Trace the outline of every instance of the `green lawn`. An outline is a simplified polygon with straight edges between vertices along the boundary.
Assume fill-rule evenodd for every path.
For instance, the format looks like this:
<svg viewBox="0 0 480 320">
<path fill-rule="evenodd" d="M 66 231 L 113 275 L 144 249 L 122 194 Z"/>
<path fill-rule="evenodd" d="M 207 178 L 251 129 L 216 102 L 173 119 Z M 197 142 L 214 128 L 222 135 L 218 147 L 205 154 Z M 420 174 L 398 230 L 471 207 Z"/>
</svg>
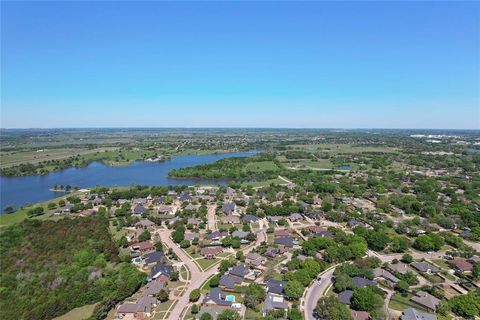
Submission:
<svg viewBox="0 0 480 320">
<path fill-rule="evenodd" d="M 256 311 L 252 309 L 248 308 L 247 307 L 245 314 L 245 319 L 262 319 L 262 315 L 260 311 Z M 262 310 L 263 304 L 262 304 L 258 306 L 258 310 Z"/>
<path fill-rule="evenodd" d="M 260 172 L 266 171 L 277 170 L 278 168 L 278 166 L 272 161 L 260 161 L 258 162 L 252 162 L 247 164 L 245 168 L 246 170 Z"/>
<path fill-rule="evenodd" d="M 411 307 L 418 309 L 419 311 L 428 312 L 426 309 L 414 302 L 410 301 L 413 295 L 409 294 L 405 297 L 398 293 L 395 293 L 392 297 L 389 304 L 389 308 L 400 311 L 403 311 L 408 308 Z"/>
<path fill-rule="evenodd" d="M 255 188 L 263 187 L 271 185 L 272 183 L 277 185 L 280 184 L 285 184 L 285 181 L 281 179 L 277 178 L 273 179 L 271 179 L 262 181 L 254 182 L 247 182 L 242 184 L 242 186 L 249 186 Z"/>
<path fill-rule="evenodd" d="M 89 318 L 92 314 L 97 303 L 89 305 L 87 305 L 76 308 L 61 316 L 53 319 L 58 320 L 81 320 Z"/>
<path fill-rule="evenodd" d="M 206 270 L 207 269 L 214 264 L 219 261 L 221 261 L 218 259 L 198 259 L 196 261 L 202 270 Z"/>
</svg>

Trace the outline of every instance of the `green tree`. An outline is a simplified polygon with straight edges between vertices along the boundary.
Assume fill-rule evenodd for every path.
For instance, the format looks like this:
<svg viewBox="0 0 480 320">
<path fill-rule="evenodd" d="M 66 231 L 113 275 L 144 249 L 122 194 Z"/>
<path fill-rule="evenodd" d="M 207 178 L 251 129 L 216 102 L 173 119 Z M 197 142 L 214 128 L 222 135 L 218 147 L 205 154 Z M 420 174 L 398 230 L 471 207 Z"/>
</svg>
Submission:
<svg viewBox="0 0 480 320">
<path fill-rule="evenodd" d="M 164 302 L 168 301 L 169 297 L 169 295 L 167 291 L 163 290 L 161 290 L 158 294 L 158 299 L 162 302 Z"/>
<path fill-rule="evenodd" d="M 263 287 L 256 283 L 251 283 L 247 288 L 245 292 L 244 301 L 245 306 L 246 306 L 251 309 L 257 310 L 258 306 L 265 300 L 266 294 L 266 293 Z"/>
<path fill-rule="evenodd" d="M 295 280 L 290 280 L 292 281 L 288 281 L 285 287 L 285 293 L 287 297 L 291 300 L 297 300 L 302 297 L 304 290 L 304 289 L 303 285 L 299 282 Z"/>
<path fill-rule="evenodd" d="M 139 237 L 139 241 L 146 241 L 151 239 L 151 235 L 150 231 L 146 230 L 141 233 Z"/>
<path fill-rule="evenodd" d="M 407 253 L 403 255 L 401 261 L 407 264 L 409 264 L 413 262 L 413 257 L 409 254 Z"/>
<path fill-rule="evenodd" d="M 377 308 L 382 305 L 382 298 L 375 292 L 374 288 L 370 287 L 359 288 L 354 290 L 351 301 L 352 303 L 352 307 L 357 310 L 373 312 Z"/>
<path fill-rule="evenodd" d="M 466 295 L 462 295 L 456 296 L 449 300 L 449 303 L 453 312 L 457 315 L 468 319 L 473 318 L 478 315 L 480 315 L 480 295 L 475 295 L 472 291 Z"/>
<path fill-rule="evenodd" d="M 288 315 L 288 320 L 302 320 L 303 318 L 302 314 L 300 310 L 296 308 L 293 308 L 289 310 Z"/>
<path fill-rule="evenodd" d="M 318 300 L 315 310 L 314 308 L 314 314 L 317 319 L 322 320 L 351 320 L 351 314 L 349 308 L 344 304 L 336 297 L 332 296 L 322 297 Z"/>
<path fill-rule="evenodd" d="M 210 313 L 206 312 L 205 312 L 201 315 L 200 320 L 213 320 L 213 318 Z"/>
<path fill-rule="evenodd" d="M 335 277 L 335 281 L 334 285 L 335 291 L 340 292 L 344 291 L 345 290 L 354 288 L 354 284 L 352 278 L 348 275 L 342 272 L 338 273 Z"/>
<path fill-rule="evenodd" d="M 192 290 L 189 296 L 189 300 L 192 302 L 195 302 L 199 300 L 201 295 L 200 289 L 195 289 L 193 290 Z"/>
<path fill-rule="evenodd" d="M 217 320 L 241 320 L 241 316 L 240 315 L 237 311 L 231 309 L 227 309 L 218 315 Z"/>
<path fill-rule="evenodd" d="M 197 314 L 199 311 L 199 306 L 197 304 L 193 304 L 191 308 L 191 313 L 193 314 Z"/>
</svg>

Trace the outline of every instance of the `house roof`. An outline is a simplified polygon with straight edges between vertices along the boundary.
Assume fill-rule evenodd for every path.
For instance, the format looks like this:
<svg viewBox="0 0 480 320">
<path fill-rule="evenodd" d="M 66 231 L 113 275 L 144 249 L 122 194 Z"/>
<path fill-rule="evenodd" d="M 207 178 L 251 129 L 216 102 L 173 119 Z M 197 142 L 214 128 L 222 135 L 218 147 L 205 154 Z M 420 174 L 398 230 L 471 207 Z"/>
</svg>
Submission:
<svg viewBox="0 0 480 320">
<path fill-rule="evenodd" d="M 142 205 L 139 205 L 135 206 L 135 207 L 133 211 L 134 214 L 141 214 L 145 212 L 146 210 L 144 206 Z"/>
<path fill-rule="evenodd" d="M 291 231 L 288 229 L 277 229 L 274 231 L 274 235 L 279 237 L 284 236 L 289 236 Z"/>
<path fill-rule="evenodd" d="M 234 275 L 227 274 L 222 276 L 219 282 L 220 285 L 230 289 L 234 289 L 237 284 L 241 284 L 243 281 L 243 279 L 239 277 Z"/>
<path fill-rule="evenodd" d="M 239 264 L 234 266 L 230 269 L 229 274 L 232 275 L 237 276 L 242 278 L 246 276 L 249 272 L 249 267 L 245 264 Z"/>
<path fill-rule="evenodd" d="M 149 264 L 163 260 L 164 256 L 162 252 L 157 251 L 155 252 L 148 253 L 144 255 L 143 256 L 144 262 L 147 264 Z"/>
<path fill-rule="evenodd" d="M 388 271 L 384 269 L 380 268 L 377 268 L 373 270 L 374 276 L 375 278 L 380 277 L 381 277 L 394 283 L 396 283 L 400 281 L 401 280 Z"/>
<path fill-rule="evenodd" d="M 267 290 L 267 292 L 276 294 L 281 295 L 283 294 L 284 288 L 287 282 L 278 280 L 271 279 L 266 282 Z"/>
<path fill-rule="evenodd" d="M 400 319 L 403 320 L 437 320 L 436 316 L 432 314 L 421 312 L 413 308 L 409 308 L 405 310 L 404 311 Z"/>
<path fill-rule="evenodd" d="M 464 272 L 469 271 L 470 271 L 473 269 L 473 265 L 466 261 L 466 260 L 459 259 L 456 259 L 449 261 L 449 263 L 458 269 Z"/>
<path fill-rule="evenodd" d="M 141 220 L 134 225 L 136 226 L 147 227 L 154 226 L 155 224 L 155 223 L 147 219 L 143 219 Z"/>
<path fill-rule="evenodd" d="M 429 272 L 436 273 L 440 272 L 440 269 L 437 267 L 427 262 L 414 262 L 410 264 L 412 267 L 422 272 Z"/>
<path fill-rule="evenodd" d="M 232 302 L 226 300 L 226 298 L 221 289 L 217 287 L 218 288 L 213 288 L 204 298 L 203 303 L 207 303 L 211 301 L 216 304 L 218 305 L 225 306 L 231 306 Z"/>
<path fill-rule="evenodd" d="M 348 305 L 352 304 L 351 303 L 351 299 L 353 294 L 353 291 L 351 290 L 347 290 L 340 292 L 338 295 L 339 300 L 344 303 Z"/>
<path fill-rule="evenodd" d="M 170 265 L 166 265 L 162 263 L 157 263 L 151 270 L 150 274 L 150 278 L 153 279 L 154 279 L 161 275 L 166 275 L 164 276 L 170 277 L 170 276 L 173 271 L 173 267 Z"/>
<path fill-rule="evenodd" d="M 374 281 L 364 278 L 357 276 L 356 276 L 352 278 L 352 279 L 356 288 L 360 288 L 368 286 L 376 286 L 377 283 Z"/>
<path fill-rule="evenodd" d="M 195 232 L 188 232 L 190 233 L 185 233 L 184 237 L 185 239 L 186 240 L 190 240 L 188 241 L 195 239 L 195 238 L 199 238 L 199 233 Z"/>
<path fill-rule="evenodd" d="M 222 217 L 220 218 L 223 223 L 238 223 L 240 222 L 240 218 L 237 216 L 225 216 L 227 217 Z"/>
<path fill-rule="evenodd" d="M 284 245 L 286 247 L 290 247 L 291 249 L 294 245 L 293 240 L 291 237 L 287 236 L 285 237 L 279 237 L 275 238 L 274 243 L 277 244 Z"/>
<path fill-rule="evenodd" d="M 147 284 L 143 293 L 143 295 L 152 296 L 157 295 L 160 291 L 165 289 L 166 287 L 166 282 L 156 280 L 148 283 Z"/>
<path fill-rule="evenodd" d="M 217 238 L 219 238 L 227 236 L 229 234 L 226 232 L 215 231 L 211 233 L 206 236 L 206 239 L 211 240 Z"/>
<path fill-rule="evenodd" d="M 142 242 L 136 243 L 130 246 L 134 249 L 137 248 L 139 249 L 137 250 L 147 250 L 152 249 L 154 248 L 153 244 L 148 241 L 144 241 Z"/>
<path fill-rule="evenodd" d="M 232 233 L 232 237 L 237 237 L 241 239 L 246 238 L 248 236 L 249 232 L 246 232 L 237 230 Z"/>
<path fill-rule="evenodd" d="M 217 246 L 218 247 L 205 247 L 201 249 L 201 254 L 204 255 L 209 255 L 216 256 L 222 252 L 223 250 L 222 248 Z"/>
<path fill-rule="evenodd" d="M 431 310 L 435 311 L 440 301 L 439 299 L 428 293 L 423 291 L 418 291 L 415 296 L 411 298 L 411 301 L 413 301 Z"/>
<path fill-rule="evenodd" d="M 246 222 L 255 222 L 259 220 L 260 219 L 256 216 L 250 215 L 246 215 L 241 218 L 241 221 Z"/>
<path fill-rule="evenodd" d="M 236 206 L 235 203 L 224 203 L 222 207 L 223 214 L 224 213 L 233 213 L 235 209 Z"/>
<path fill-rule="evenodd" d="M 265 299 L 263 309 L 263 313 L 265 313 L 271 310 L 280 309 L 288 309 L 288 306 L 284 301 L 283 297 L 270 293 L 268 293 Z"/>
<path fill-rule="evenodd" d="M 301 214 L 297 213 L 292 213 L 288 218 L 291 220 L 302 220 L 303 218 L 303 216 Z"/>
<path fill-rule="evenodd" d="M 388 266 L 389 269 L 393 271 L 400 272 L 398 273 L 404 274 L 407 272 L 412 271 L 412 270 L 407 264 L 401 262 L 394 264 L 390 263 Z"/>
<path fill-rule="evenodd" d="M 351 310 L 351 315 L 353 320 L 366 320 L 370 319 L 370 315 L 369 312 L 365 311 L 361 311 Z"/>
<path fill-rule="evenodd" d="M 201 223 L 201 220 L 196 218 L 188 218 L 187 220 L 187 224 L 197 225 Z"/>
</svg>

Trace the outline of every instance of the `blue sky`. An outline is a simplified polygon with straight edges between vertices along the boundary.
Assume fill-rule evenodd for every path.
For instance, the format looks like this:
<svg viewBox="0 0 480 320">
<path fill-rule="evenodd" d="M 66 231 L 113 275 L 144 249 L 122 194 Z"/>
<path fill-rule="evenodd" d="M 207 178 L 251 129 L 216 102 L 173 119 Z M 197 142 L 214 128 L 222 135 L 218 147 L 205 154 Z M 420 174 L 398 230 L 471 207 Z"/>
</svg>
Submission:
<svg viewBox="0 0 480 320">
<path fill-rule="evenodd" d="M 1 126 L 5 128 L 20 127 L 301 127 L 320 128 L 480 128 L 480 4 L 472 2 L 140 2 L 1 2 L 1 34 Z"/>
</svg>

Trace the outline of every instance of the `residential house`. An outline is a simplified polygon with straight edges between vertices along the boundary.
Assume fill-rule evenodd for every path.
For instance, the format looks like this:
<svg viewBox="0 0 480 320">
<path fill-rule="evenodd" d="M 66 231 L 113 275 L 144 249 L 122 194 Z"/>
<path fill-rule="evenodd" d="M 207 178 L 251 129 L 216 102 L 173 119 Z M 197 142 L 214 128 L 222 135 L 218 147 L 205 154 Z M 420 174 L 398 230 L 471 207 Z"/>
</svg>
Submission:
<svg viewBox="0 0 480 320">
<path fill-rule="evenodd" d="M 146 208 L 141 204 L 137 205 L 136 205 L 133 210 L 133 215 L 141 215 L 146 212 Z"/>
<path fill-rule="evenodd" d="M 224 250 L 220 247 L 216 246 L 217 247 L 205 247 L 201 249 L 201 253 L 203 257 L 204 256 L 205 259 L 214 259 Z"/>
<path fill-rule="evenodd" d="M 347 290 L 340 292 L 338 295 L 339 300 L 343 303 L 349 305 L 351 305 L 351 299 L 353 295 L 353 291 L 351 290 Z"/>
<path fill-rule="evenodd" d="M 137 227 L 139 227 L 145 229 L 150 229 L 155 226 L 155 223 L 147 219 L 143 219 L 141 220 L 134 225 Z"/>
<path fill-rule="evenodd" d="M 192 196 L 188 194 L 183 194 L 179 197 L 179 201 L 182 202 L 187 202 L 185 201 L 189 202 L 193 200 Z"/>
<path fill-rule="evenodd" d="M 227 290 L 234 290 L 236 286 L 241 284 L 243 282 L 243 278 L 236 276 L 228 274 L 226 274 L 222 276 L 219 282 L 219 285 L 223 287 Z"/>
<path fill-rule="evenodd" d="M 434 312 L 435 312 L 441 300 L 432 295 L 426 292 L 422 291 L 418 291 L 411 299 L 411 301 L 415 302 L 420 305 Z"/>
<path fill-rule="evenodd" d="M 384 279 L 385 280 L 393 287 L 396 283 L 400 281 L 401 280 L 388 271 L 384 269 L 380 268 L 377 268 L 373 270 L 373 271 L 375 279 L 380 278 Z"/>
<path fill-rule="evenodd" d="M 409 265 L 411 266 L 418 271 L 430 274 L 436 274 L 440 272 L 440 269 L 437 267 L 427 262 L 414 262 Z"/>
<path fill-rule="evenodd" d="M 246 255 L 246 263 L 250 265 L 250 266 L 254 268 L 258 268 L 265 263 L 266 259 L 266 258 L 257 253 L 251 252 Z"/>
<path fill-rule="evenodd" d="M 297 213 L 292 213 L 288 218 L 291 222 L 295 222 L 303 220 L 304 218 L 301 214 Z"/>
<path fill-rule="evenodd" d="M 198 226 L 202 221 L 200 219 L 196 218 L 188 218 L 187 221 L 187 225 L 191 225 Z"/>
<path fill-rule="evenodd" d="M 149 280 L 150 281 L 154 280 L 163 275 L 169 278 L 174 270 L 172 266 L 161 263 L 157 263 L 150 271 Z"/>
<path fill-rule="evenodd" d="M 274 243 L 282 246 L 286 248 L 293 248 L 294 244 L 294 242 L 292 238 L 288 236 L 284 237 L 278 237 L 274 239 Z"/>
<path fill-rule="evenodd" d="M 274 232 L 275 237 L 285 237 L 290 236 L 291 230 L 289 229 L 276 229 Z"/>
<path fill-rule="evenodd" d="M 236 212 L 236 204 L 234 203 L 224 203 L 222 207 L 222 212 L 227 215 L 230 215 Z"/>
<path fill-rule="evenodd" d="M 413 272 L 412 268 L 406 264 L 401 262 L 399 262 L 395 264 L 391 263 L 388 265 L 388 269 L 392 271 L 393 272 L 397 272 L 401 274 L 405 274 L 408 272 Z"/>
<path fill-rule="evenodd" d="M 218 288 L 214 288 L 207 294 L 206 294 L 202 302 L 202 306 L 218 306 L 227 308 L 231 307 L 232 303 L 231 301 L 226 300 L 226 296 L 223 293 L 220 288 L 216 287 Z"/>
<path fill-rule="evenodd" d="M 242 222 L 245 223 L 253 223 L 259 220 L 260 219 L 256 216 L 250 215 L 244 215 L 241 219 Z"/>
<path fill-rule="evenodd" d="M 278 295 L 283 295 L 284 293 L 284 289 L 286 285 L 286 283 L 287 282 L 278 280 L 271 279 L 266 282 L 267 292 L 268 293 L 272 293 Z"/>
<path fill-rule="evenodd" d="M 138 301 L 134 302 L 123 303 L 117 307 L 116 314 L 117 318 L 122 319 L 143 319 L 151 316 L 152 311 L 152 307 L 156 306 L 157 300 L 155 297 L 143 296 Z"/>
<path fill-rule="evenodd" d="M 473 265 L 465 260 L 461 259 L 454 259 L 447 262 L 450 264 L 456 269 L 461 272 L 471 272 L 473 269 Z"/>
<path fill-rule="evenodd" d="M 242 263 L 234 266 L 229 270 L 229 274 L 232 275 L 239 277 L 243 279 L 244 277 L 248 275 L 249 271 L 249 267 L 245 264 Z"/>
<path fill-rule="evenodd" d="M 404 310 L 400 318 L 402 320 L 437 320 L 436 316 L 432 314 L 421 312 L 413 308 L 409 308 L 405 310 Z"/>
<path fill-rule="evenodd" d="M 195 205 L 190 203 L 191 204 L 188 204 L 185 208 L 185 210 L 189 210 L 194 211 L 198 210 L 200 206 L 199 205 Z"/>
<path fill-rule="evenodd" d="M 264 304 L 262 310 L 262 316 L 265 317 L 268 313 L 269 311 L 278 310 L 282 310 L 286 313 L 288 310 L 288 305 L 284 302 L 284 298 L 283 296 L 275 295 L 277 294 L 268 293 L 265 299 Z"/>
<path fill-rule="evenodd" d="M 172 207 L 168 205 L 160 205 L 158 208 L 158 213 L 161 214 L 174 214 L 174 211 Z"/>
<path fill-rule="evenodd" d="M 266 250 L 265 255 L 266 256 L 270 258 L 274 258 L 281 254 L 283 254 L 283 250 L 279 248 L 272 247 L 268 247 Z"/>
<path fill-rule="evenodd" d="M 355 288 L 362 288 L 368 286 L 376 286 L 377 284 L 376 282 L 362 277 L 356 276 L 352 278 Z"/>
<path fill-rule="evenodd" d="M 279 221 L 284 217 L 278 216 L 267 216 L 267 220 L 270 222 L 274 223 L 278 223 L 278 221 Z"/>
<path fill-rule="evenodd" d="M 190 241 L 191 241 L 196 238 L 199 238 L 200 237 L 199 233 L 195 232 L 188 232 L 184 234 L 184 239 Z"/>
<path fill-rule="evenodd" d="M 167 282 L 156 279 L 156 280 L 150 282 L 146 285 L 142 294 L 143 296 L 147 296 L 156 297 L 160 291 L 164 290 L 166 291 L 168 290 L 167 286 Z"/>
<path fill-rule="evenodd" d="M 240 223 L 240 218 L 237 216 L 225 216 L 220 218 L 221 222 L 225 224 L 236 224 Z"/>
<path fill-rule="evenodd" d="M 134 251 L 142 253 L 147 253 L 153 251 L 155 251 L 155 247 L 154 246 L 151 242 L 147 241 L 142 242 L 136 243 L 131 245 L 131 250 Z"/>
<path fill-rule="evenodd" d="M 208 234 L 207 234 L 205 238 L 208 240 L 215 241 L 219 241 L 228 236 L 228 233 L 226 232 L 215 231 Z"/>
<path fill-rule="evenodd" d="M 371 317 L 369 313 L 370 312 L 365 311 L 361 311 L 351 310 L 351 312 L 352 320 L 369 320 Z"/>
<path fill-rule="evenodd" d="M 249 234 L 249 232 L 242 231 L 238 230 L 234 231 L 231 235 L 232 237 L 236 237 L 240 239 L 245 239 Z"/>
<path fill-rule="evenodd" d="M 159 262 L 163 262 L 165 257 L 164 256 L 163 252 L 156 251 L 154 252 L 148 253 L 143 255 L 142 258 L 144 267 L 145 266 L 149 266 L 155 264 Z"/>
</svg>

